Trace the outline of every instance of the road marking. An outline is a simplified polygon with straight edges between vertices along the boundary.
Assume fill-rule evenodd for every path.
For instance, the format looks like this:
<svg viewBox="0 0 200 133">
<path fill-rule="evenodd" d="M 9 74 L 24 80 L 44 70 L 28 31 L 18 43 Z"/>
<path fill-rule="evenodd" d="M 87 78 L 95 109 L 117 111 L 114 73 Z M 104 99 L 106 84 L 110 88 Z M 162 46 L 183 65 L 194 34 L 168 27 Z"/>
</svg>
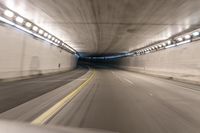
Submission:
<svg viewBox="0 0 200 133">
<path fill-rule="evenodd" d="M 116 73 L 112 71 L 113 75 L 117 77 L 120 81 L 122 81 L 121 77 L 119 77 Z"/>
<path fill-rule="evenodd" d="M 133 85 L 133 82 L 128 79 L 124 79 L 124 80 Z"/>
<path fill-rule="evenodd" d="M 118 79 L 119 77 L 119 79 L 122 83 L 123 81 L 124 80 L 131 84 L 132 85 L 134 85 L 134 83 L 128 79 L 124 78 L 121 77 L 114 72 L 112 70 L 113 75 L 115 75 Z"/>
<path fill-rule="evenodd" d="M 112 74 L 116 76 L 118 75 L 114 74 L 116 73 L 112 71 Z"/>
<path fill-rule="evenodd" d="M 95 71 L 93 71 L 93 72 L 88 79 L 84 82 L 77 88 L 61 100 L 57 103 L 54 105 L 49 109 L 38 117 L 31 122 L 31 124 L 41 125 L 48 121 L 51 118 L 56 114 L 68 103 L 77 95 L 78 95 L 81 90 L 92 80 L 95 75 Z"/>
</svg>

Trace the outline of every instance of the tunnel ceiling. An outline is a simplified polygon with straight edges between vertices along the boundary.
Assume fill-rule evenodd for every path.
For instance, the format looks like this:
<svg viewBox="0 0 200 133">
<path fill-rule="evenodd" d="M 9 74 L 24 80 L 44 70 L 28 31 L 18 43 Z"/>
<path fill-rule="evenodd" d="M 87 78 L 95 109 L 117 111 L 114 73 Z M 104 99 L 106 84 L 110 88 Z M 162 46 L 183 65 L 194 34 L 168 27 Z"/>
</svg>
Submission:
<svg viewBox="0 0 200 133">
<path fill-rule="evenodd" d="M 37 24 L 58 37 L 59 37 L 79 52 L 94 53 L 98 54 L 105 53 L 117 53 L 131 50 L 145 46 L 156 41 L 166 39 L 176 34 L 184 31 L 188 29 L 198 27 L 200 20 L 200 0 L 0 0 L 1 3 L 25 17 L 31 20 Z"/>
</svg>

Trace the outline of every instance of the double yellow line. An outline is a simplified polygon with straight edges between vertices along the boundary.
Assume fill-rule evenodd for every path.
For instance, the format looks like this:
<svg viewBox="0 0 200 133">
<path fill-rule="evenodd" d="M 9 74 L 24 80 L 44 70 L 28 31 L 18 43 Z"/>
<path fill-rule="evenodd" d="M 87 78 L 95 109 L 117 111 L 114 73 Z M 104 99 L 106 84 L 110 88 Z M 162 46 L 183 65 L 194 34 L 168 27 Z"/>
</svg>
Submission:
<svg viewBox="0 0 200 133">
<path fill-rule="evenodd" d="M 78 95 L 83 88 L 92 80 L 95 75 L 95 71 L 93 69 L 93 71 L 89 78 L 85 81 L 77 88 L 65 97 L 59 101 L 59 102 L 54 105 L 49 109 L 38 117 L 31 122 L 31 124 L 41 125 L 45 123 L 56 114 L 68 103 L 77 95 Z"/>
</svg>

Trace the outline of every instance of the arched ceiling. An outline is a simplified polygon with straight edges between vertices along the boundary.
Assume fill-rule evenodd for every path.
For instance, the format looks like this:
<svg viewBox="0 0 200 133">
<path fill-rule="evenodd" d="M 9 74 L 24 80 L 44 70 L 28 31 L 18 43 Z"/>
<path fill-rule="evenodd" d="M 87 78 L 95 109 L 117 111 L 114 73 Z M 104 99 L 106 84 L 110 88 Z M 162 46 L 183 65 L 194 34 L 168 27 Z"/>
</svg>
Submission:
<svg viewBox="0 0 200 133">
<path fill-rule="evenodd" d="M 51 33 L 62 39 L 77 51 L 96 54 L 117 53 L 131 50 L 142 47 L 156 41 L 166 39 L 173 35 L 195 27 L 199 27 L 200 21 L 200 0 L 0 0 L 1 3 L 25 17 L 31 20 Z"/>
</svg>

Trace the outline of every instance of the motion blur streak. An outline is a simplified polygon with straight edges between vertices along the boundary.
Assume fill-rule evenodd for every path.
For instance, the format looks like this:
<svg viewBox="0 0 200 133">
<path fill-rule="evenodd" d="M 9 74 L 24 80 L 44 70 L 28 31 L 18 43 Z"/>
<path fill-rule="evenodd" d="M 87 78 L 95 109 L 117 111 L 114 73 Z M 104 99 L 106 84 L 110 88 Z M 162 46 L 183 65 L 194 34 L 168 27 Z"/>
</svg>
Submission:
<svg viewBox="0 0 200 133">
<path fill-rule="evenodd" d="M 78 95 L 83 88 L 92 80 L 95 74 L 95 72 L 93 72 L 90 77 L 77 88 L 72 92 L 57 103 L 48 110 L 42 114 L 37 118 L 30 123 L 35 124 L 36 124 L 40 125 L 45 123 L 46 122 L 57 113 L 68 103 L 77 95 Z"/>
<path fill-rule="evenodd" d="M 132 73 L 120 70 L 108 68 L 97 68 L 96 73 L 96 78 L 92 81 L 92 85 L 86 87 L 83 92 L 64 108 L 48 122 L 48 124 L 78 127 L 89 128 L 103 129 L 125 133 L 160 133 L 158 132 L 167 133 L 198 133 L 200 129 L 200 108 L 199 104 L 200 100 L 199 96 L 200 94 L 200 88 L 199 86 L 158 78 L 136 73 Z"/>
</svg>

